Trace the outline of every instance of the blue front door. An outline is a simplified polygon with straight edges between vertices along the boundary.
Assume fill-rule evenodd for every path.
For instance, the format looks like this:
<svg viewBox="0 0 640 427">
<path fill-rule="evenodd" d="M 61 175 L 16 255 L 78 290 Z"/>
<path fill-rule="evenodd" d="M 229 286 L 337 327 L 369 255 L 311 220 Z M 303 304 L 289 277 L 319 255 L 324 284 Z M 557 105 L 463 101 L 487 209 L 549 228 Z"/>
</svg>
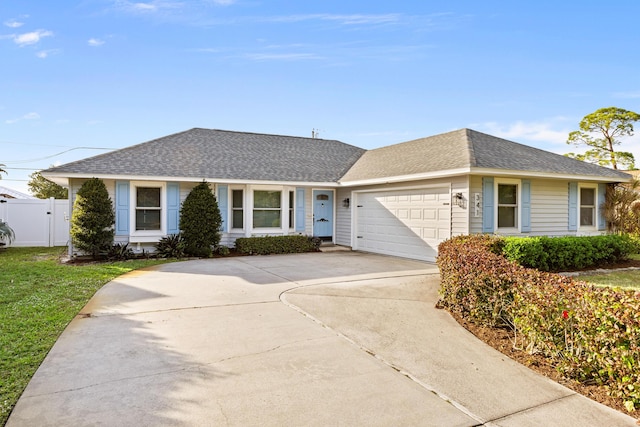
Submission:
<svg viewBox="0 0 640 427">
<path fill-rule="evenodd" d="M 326 240 L 331 241 L 333 237 L 333 191 L 327 190 L 313 190 L 313 213 L 314 227 L 313 232 L 314 236 Z"/>
</svg>

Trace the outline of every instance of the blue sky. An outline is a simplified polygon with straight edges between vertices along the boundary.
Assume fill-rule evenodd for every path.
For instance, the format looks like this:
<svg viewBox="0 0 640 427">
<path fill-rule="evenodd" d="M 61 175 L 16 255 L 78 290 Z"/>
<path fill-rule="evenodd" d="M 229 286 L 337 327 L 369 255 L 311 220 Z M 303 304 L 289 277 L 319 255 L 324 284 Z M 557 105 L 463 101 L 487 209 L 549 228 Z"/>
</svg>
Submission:
<svg viewBox="0 0 640 427">
<path fill-rule="evenodd" d="M 335 139 L 369 149 L 466 127 L 558 153 L 581 151 L 564 143 L 569 132 L 576 129 L 581 117 L 603 107 L 614 106 L 640 112 L 639 1 L 538 1 L 534 2 L 469 1 L 199 0 L 123 0 L 0 1 L 0 162 L 7 166 L 0 185 L 26 192 L 28 175 L 35 170 L 87 157 L 196 127 L 311 137 L 314 128 L 322 138 Z M 634 153 L 640 165 L 640 123 L 633 138 L 624 140 L 622 148 Z"/>
</svg>

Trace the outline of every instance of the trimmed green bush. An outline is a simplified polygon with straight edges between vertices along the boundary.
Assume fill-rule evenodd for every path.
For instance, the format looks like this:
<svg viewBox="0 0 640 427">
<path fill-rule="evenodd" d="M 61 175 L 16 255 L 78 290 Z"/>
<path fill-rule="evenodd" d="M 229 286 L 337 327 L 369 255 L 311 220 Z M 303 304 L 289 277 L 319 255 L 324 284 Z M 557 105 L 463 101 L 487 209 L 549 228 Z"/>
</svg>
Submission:
<svg viewBox="0 0 640 427">
<path fill-rule="evenodd" d="M 238 253 L 253 255 L 283 254 L 290 253 L 301 253 L 318 251 L 320 242 L 319 240 L 308 236 L 298 235 L 289 235 L 287 236 L 271 236 L 240 238 L 236 239 L 235 246 Z"/>
<path fill-rule="evenodd" d="M 102 253 L 106 253 L 112 245 L 114 240 L 114 233 L 115 215 L 112 202 L 105 185 L 103 181 L 97 178 L 91 178 L 83 183 L 76 195 L 72 213 L 70 234 L 74 245 L 82 251 L 92 255 L 95 260 Z"/>
<path fill-rule="evenodd" d="M 472 322 L 494 326 L 507 326 L 514 332 L 514 345 L 531 353 L 541 353 L 550 358 L 561 373 L 576 380 L 604 385 L 612 396 L 621 398 L 629 413 L 640 407 L 640 292 L 597 288 L 561 275 L 524 267 L 495 253 L 505 242 L 500 238 L 482 235 L 456 237 L 440 244 L 437 262 L 441 274 L 440 305 Z"/>
<path fill-rule="evenodd" d="M 180 227 L 186 254 L 199 257 L 210 257 L 212 253 L 212 248 L 219 244 L 221 236 L 220 231 L 222 224 L 222 220 L 216 198 L 205 180 L 191 190 L 181 207 L 180 214 Z"/>
<path fill-rule="evenodd" d="M 597 236 L 533 237 L 505 237 L 501 246 L 502 253 L 509 259 L 517 262 L 521 265 L 544 271 L 562 271 L 596 267 L 625 260 L 632 253 L 637 251 L 636 243 L 627 235 L 601 235 Z"/>
</svg>

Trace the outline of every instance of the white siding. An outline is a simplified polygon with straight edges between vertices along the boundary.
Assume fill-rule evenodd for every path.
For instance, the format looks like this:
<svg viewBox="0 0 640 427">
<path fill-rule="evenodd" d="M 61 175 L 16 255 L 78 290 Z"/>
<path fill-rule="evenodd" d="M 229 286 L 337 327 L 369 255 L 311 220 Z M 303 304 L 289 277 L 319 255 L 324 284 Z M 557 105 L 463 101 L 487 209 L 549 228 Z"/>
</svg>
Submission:
<svg viewBox="0 0 640 427">
<path fill-rule="evenodd" d="M 351 202 L 353 202 L 351 191 L 351 189 L 341 188 L 336 191 L 335 203 L 336 231 L 335 241 L 337 245 L 350 246 L 352 245 L 351 240 L 351 232 L 350 234 L 351 226 L 352 210 L 354 207 Z M 343 206 L 343 199 L 350 198 L 350 207 L 347 208 Z"/>
<path fill-rule="evenodd" d="M 469 176 L 470 198 L 469 221 L 469 234 L 473 234 L 482 233 L 482 217 L 483 213 L 482 208 L 483 204 L 482 187 L 482 177 L 478 176 Z M 477 215 L 476 217 L 475 196 L 477 193 L 479 196 L 479 206 L 477 209 Z"/>
<path fill-rule="evenodd" d="M 559 235 L 576 234 L 568 231 L 568 181 L 546 180 L 531 180 L 531 231 L 528 235 Z"/>
<path fill-rule="evenodd" d="M 520 234 L 526 236 L 534 236 L 545 235 L 549 236 L 570 235 L 577 234 L 568 230 L 568 180 L 531 179 L 531 232 Z M 470 233 L 482 233 L 482 176 L 470 176 L 470 184 L 472 201 L 474 193 L 480 193 L 480 206 L 478 210 L 479 214 L 475 218 L 473 205 L 470 210 Z"/>
<path fill-rule="evenodd" d="M 470 234 L 469 233 L 470 228 L 468 219 L 471 214 L 469 213 L 473 208 L 473 200 L 469 188 L 469 176 L 463 176 L 461 177 L 456 177 L 451 179 L 451 190 L 452 196 L 457 193 L 462 193 L 463 197 L 463 201 L 462 206 L 458 206 L 452 202 L 451 217 L 451 235 L 453 236 Z"/>
</svg>

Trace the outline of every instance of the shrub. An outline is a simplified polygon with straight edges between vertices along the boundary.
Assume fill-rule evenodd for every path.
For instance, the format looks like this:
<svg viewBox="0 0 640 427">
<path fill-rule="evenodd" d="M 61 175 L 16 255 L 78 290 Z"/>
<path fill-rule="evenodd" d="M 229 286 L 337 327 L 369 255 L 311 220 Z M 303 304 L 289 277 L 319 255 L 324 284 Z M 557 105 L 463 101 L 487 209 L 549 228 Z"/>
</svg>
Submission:
<svg viewBox="0 0 640 427">
<path fill-rule="evenodd" d="M 300 253 L 317 251 L 319 246 L 316 239 L 307 236 L 299 235 L 290 235 L 286 236 L 266 236 L 260 237 L 238 238 L 235 243 L 236 249 L 239 253 L 253 255 L 283 254 L 288 253 Z"/>
<path fill-rule="evenodd" d="M 4 245 L 4 241 L 6 240 L 9 244 L 15 239 L 15 234 L 13 230 L 6 222 L 0 221 L 0 245 Z"/>
<path fill-rule="evenodd" d="M 180 227 L 185 245 L 185 253 L 192 256 L 207 257 L 211 256 L 212 248 L 218 245 L 220 241 L 220 229 L 222 225 L 222 220 L 216 198 L 209 187 L 208 182 L 204 181 L 192 189 L 182 205 L 180 213 Z"/>
<path fill-rule="evenodd" d="M 508 325 L 513 331 L 515 345 L 531 353 L 541 353 L 553 360 L 560 373 L 577 380 L 605 385 L 612 396 L 623 399 L 624 405 L 630 412 L 640 407 L 640 292 L 596 288 L 560 275 L 524 267 L 495 253 L 496 248 L 502 246 L 502 239 L 490 236 L 477 235 L 456 237 L 440 244 L 438 260 L 441 276 L 441 305 L 473 322 L 494 325 Z"/>
<path fill-rule="evenodd" d="M 156 255 L 160 258 L 175 258 L 179 259 L 185 256 L 185 243 L 183 238 L 181 234 L 174 234 L 162 238 L 155 245 Z"/>
<path fill-rule="evenodd" d="M 230 254 L 230 250 L 229 247 L 223 245 L 219 245 L 217 249 L 218 254 L 222 256 L 227 256 Z"/>
<path fill-rule="evenodd" d="M 517 262 L 521 265 L 544 271 L 561 271 L 597 267 L 627 259 L 630 254 L 637 251 L 637 245 L 628 235 L 603 235 L 599 236 L 584 236 L 578 237 L 574 236 L 556 237 L 503 237 L 502 253 L 509 259 Z"/>
<path fill-rule="evenodd" d="M 79 249 L 91 255 L 96 260 L 101 252 L 105 252 L 113 244 L 115 216 L 111 200 L 103 181 L 95 177 L 84 182 L 77 193 L 73 208 L 70 232 L 73 244 Z"/>
<path fill-rule="evenodd" d="M 110 247 L 106 254 L 106 259 L 113 261 L 122 261 L 134 258 L 135 255 L 132 249 L 128 247 L 128 243 L 123 244 L 117 243 Z"/>
</svg>

